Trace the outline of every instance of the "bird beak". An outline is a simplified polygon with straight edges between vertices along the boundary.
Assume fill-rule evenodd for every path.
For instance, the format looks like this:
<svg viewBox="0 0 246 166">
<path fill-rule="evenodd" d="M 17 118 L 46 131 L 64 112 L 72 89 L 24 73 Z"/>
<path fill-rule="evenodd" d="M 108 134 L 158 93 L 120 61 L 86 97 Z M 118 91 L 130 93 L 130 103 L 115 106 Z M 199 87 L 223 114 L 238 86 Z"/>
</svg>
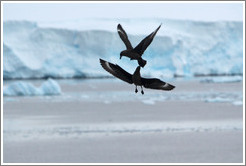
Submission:
<svg viewBox="0 0 246 166">
<path fill-rule="evenodd" d="M 122 55 L 120 55 L 120 60 L 122 57 Z"/>
</svg>

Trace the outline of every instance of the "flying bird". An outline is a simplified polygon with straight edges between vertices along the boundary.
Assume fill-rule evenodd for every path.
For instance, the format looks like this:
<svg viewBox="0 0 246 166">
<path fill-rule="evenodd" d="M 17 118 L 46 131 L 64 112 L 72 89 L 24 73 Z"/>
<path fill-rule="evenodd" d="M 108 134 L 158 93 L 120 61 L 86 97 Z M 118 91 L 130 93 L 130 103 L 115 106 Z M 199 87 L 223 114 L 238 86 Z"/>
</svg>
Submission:
<svg viewBox="0 0 246 166">
<path fill-rule="evenodd" d="M 138 91 L 137 86 L 140 86 L 141 88 L 141 93 L 144 94 L 143 87 L 152 89 L 165 90 L 171 90 L 175 88 L 176 87 L 168 83 L 164 82 L 159 79 L 155 78 L 145 78 L 141 77 L 140 72 L 141 67 L 139 66 L 138 66 L 133 74 L 131 74 L 126 71 L 116 64 L 113 64 L 104 60 L 100 59 L 100 62 L 103 68 L 111 74 L 116 77 L 130 84 L 134 84 L 136 86 L 135 91 L 136 94 Z"/>
<path fill-rule="evenodd" d="M 137 60 L 139 65 L 142 67 L 144 67 L 146 65 L 147 61 L 143 59 L 142 60 L 142 55 L 147 48 L 151 43 L 157 32 L 160 28 L 162 24 L 153 32 L 142 40 L 135 48 L 133 48 L 130 42 L 126 33 L 120 24 L 118 24 L 117 29 L 119 35 L 122 40 L 126 46 L 126 50 L 123 50 L 120 54 L 120 59 L 124 56 L 128 57 L 132 60 Z"/>
</svg>

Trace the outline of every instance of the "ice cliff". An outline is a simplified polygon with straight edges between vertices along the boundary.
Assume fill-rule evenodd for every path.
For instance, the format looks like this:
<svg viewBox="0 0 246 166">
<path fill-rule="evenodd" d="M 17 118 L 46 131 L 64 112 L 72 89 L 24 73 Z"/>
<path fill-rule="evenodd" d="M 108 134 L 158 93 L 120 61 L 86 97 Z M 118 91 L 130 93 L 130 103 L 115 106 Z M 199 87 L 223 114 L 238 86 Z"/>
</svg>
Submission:
<svg viewBox="0 0 246 166">
<path fill-rule="evenodd" d="M 102 69 L 99 63 L 99 58 L 118 64 L 131 73 L 137 66 L 137 61 L 131 61 L 126 58 L 119 60 L 119 53 L 126 48 L 116 32 L 117 22 L 110 27 L 111 31 L 100 29 L 100 25 L 95 30 L 80 30 L 59 28 L 41 27 L 36 22 L 18 21 L 8 21 L 3 23 L 3 79 L 30 78 L 44 78 L 48 77 L 59 78 L 86 77 L 92 77 L 109 76 L 109 74 Z M 151 44 L 144 53 L 143 58 L 147 60 L 147 65 L 142 71 L 143 75 L 170 77 L 177 76 L 215 75 L 239 75 L 243 73 L 243 22 L 205 22 L 174 20 L 156 20 L 154 26 L 142 23 L 141 26 L 136 25 L 129 21 L 121 24 L 127 33 L 132 45 L 135 46 L 146 36 L 152 32 L 162 22 L 162 26 Z M 138 29 L 142 32 L 135 33 Z"/>
</svg>

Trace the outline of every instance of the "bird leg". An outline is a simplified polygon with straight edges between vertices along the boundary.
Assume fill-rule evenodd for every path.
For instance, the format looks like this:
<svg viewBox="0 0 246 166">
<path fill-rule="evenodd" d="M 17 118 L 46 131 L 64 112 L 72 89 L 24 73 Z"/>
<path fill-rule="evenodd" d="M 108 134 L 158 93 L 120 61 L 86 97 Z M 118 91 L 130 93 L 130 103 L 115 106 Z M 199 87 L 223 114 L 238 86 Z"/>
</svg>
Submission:
<svg viewBox="0 0 246 166">
<path fill-rule="evenodd" d="M 144 93 L 142 86 L 141 85 L 141 90 L 142 96 Z"/>
<path fill-rule="evenodd" d="M 135 92 L 136 94 L 138 92 L 137 87 L 136 85 Z"/>
</svg>

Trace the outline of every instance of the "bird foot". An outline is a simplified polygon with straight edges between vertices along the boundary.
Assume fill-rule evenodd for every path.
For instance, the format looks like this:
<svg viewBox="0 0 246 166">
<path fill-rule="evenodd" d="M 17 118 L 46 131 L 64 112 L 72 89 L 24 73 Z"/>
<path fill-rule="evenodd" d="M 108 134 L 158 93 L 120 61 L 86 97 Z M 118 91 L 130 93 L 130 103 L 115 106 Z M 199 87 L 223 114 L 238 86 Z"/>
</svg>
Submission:
<svg viewBox="0 0 246 166">
<path fill-rule="evenodd" d="M 143 96 L 144 92 L 144 91 L 142 90 L 141 92 Z"/>
<path fill-rule="evenodd" d="M 137 91 L 139 90 L 135 89 L 135 93 L 139 92 Z"/>
</svg>

